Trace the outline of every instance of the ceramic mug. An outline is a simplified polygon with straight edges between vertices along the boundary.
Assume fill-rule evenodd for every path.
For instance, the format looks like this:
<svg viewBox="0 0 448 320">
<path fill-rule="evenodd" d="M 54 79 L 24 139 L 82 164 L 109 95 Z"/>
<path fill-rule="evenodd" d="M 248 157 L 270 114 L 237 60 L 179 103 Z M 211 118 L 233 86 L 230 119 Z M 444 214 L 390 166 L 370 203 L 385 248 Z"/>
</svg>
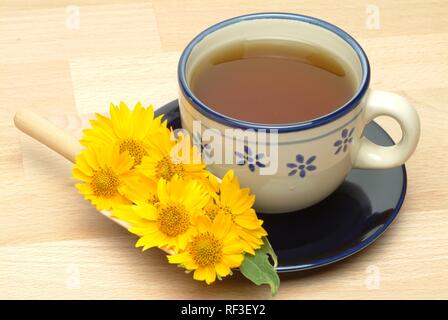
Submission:
<svg viewBox="0 0 448 320">
<path fill-rule="evenodd" d="M 259 170 L 266 165 L 263 161 L 263 155 L 247 146 L 235 156 L 243 157 L 238 163 L 224 165 L 217 163 L 209 165 L 210 171 L 221 178 L 228 169 L 234 169 L 242 186 L 250 187 L 256 198 L 255 208 L 260 212 L 269 213 L 279 213 L 290 212 L 310 206 L 322 200 L 333 192 L 343 181 L 352 168 L 383 169 L 402 165 L 412 154 L 419 140 L 420 128 L 419 118 L 414 108 L 402 97 L 393 93 L 369 89 L 370 71 L 368 59 L 360 45 L 348 34 L 339 28 L 329 23 L 312 17 L 286 13 L 258 13 L 232 18 L 217 24 L 203 31 L 191 41 L 181 55 L 178 67 L 178 75 L 180 90 L 179 99 L 182 127 L 192 133 L 194 121 L 200 121 L 202 130 L 212 128 L 222 133 L 225 139 L 236 139 L 225 135 L 226 129 L 273 130 L 278 130 L 278 140 L 276 144 L 278 155 L 277 171 L 272 175 L 261 175 Z M 346 63 L 352 70 L 357 83 L 357 88 L 352 98 L 346 103 L 327 115 L 305 122 L 281 125 L 260 124 L 243 121 L 226 116 L 214 110 L 212 106 L 206 105 L 195 96 L 189 85 L 192 72 L 201 62 L 202 57 L 209 51 L 229 41 L 243 41 L 249 39 L 283 39 L 302 42 L 323 47 Z M 402 139 L 397 145 L 387 147 L 376 145 L 363 136 L 363 129 L 371 120 L 382 115 L 391 116 L 401 125 Z"/>
</svg>

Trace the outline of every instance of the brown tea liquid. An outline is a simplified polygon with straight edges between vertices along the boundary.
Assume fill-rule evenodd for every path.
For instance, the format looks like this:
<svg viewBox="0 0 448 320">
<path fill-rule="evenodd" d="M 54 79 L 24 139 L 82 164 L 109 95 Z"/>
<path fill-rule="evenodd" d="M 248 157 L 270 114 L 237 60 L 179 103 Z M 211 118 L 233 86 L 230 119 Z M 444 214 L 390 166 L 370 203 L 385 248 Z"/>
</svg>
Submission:
<svg viewBox="0 0 448 320">
<path fill-rule="evenodd" d="M 190 85 L 194 94 L 204 103 L 211 108 L 227 116 L 251 122 L 267 124 L 282 124 L 306 121 L 321 117 L 339 108 L 353 96 L 356 89 L 355 81 L 350 69 L 346 66 L 342 60 L 336 59 L 334 55 L 322 48 L 287 40 L 251 40 L 222 46 L 209 53 L 195 70 L 191 77 Z"/>
</svg>

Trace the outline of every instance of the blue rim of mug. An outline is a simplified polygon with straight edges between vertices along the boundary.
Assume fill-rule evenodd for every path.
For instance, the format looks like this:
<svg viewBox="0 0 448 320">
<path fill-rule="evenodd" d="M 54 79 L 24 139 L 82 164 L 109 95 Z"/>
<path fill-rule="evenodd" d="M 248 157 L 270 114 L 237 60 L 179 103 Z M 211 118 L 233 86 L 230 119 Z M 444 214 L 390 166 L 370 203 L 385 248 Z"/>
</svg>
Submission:
<svg viewBox="0 0 448 320">
<path fill-rule="evenodd" d="M 364 51 L 357 41 L 347 33 L 338 27 L 325 21 L 312 17 L 303 15 L 288 13 L 256 13 L 236 17 L 225 20 L 212 26 L 198 34 L 187 46 L 181 55 L 178 66 L 178 80 L 182 93 L 197 110 L 209 118 L 228 126 L 244 129 L 263 130 L 276 130 L 280 133 L 299 131 L 309 129 L 323 125 L 333 121 L 346 114 L 357 107 L 367 91 L 370 80 L 370 67 L 368 59 Z M 351 99 L 333 112 L 326 115 L 309 121 L 286 124 L 267 124 L 250 122 L 236 119 L 222 114 L 214 110 L 199 100 L 190 89 L 186 79 L 186 65 L 190 55 L 195 46 L 207 36 L 212 33 L 220 29 L 236 23 L 258 19 L 282 19 L 300 21 L 315 25 L 323 28 L 334 33 L 350 45 L 357 55 L 361 64 L 362 70 L 362 79 L 357 91 Z"/>
</svg>

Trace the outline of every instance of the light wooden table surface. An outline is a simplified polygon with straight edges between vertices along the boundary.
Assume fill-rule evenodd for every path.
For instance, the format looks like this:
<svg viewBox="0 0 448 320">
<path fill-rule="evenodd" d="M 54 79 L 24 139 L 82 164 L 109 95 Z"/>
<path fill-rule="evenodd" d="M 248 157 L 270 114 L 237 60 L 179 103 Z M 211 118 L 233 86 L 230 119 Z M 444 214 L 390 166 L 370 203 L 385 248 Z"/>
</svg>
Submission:
<svg viewBox="0 0 448 320">
<path fill-rule="evenodd" d="M 12 119 L 17 108 L 30 107 L 76 135 L 86 123 L 79 119 L 96 111 L 106 111 L 110 101 L 145 102 L 160 106 L 176 98 L 176 65 L 180 52 L 189 40 L 204 28 L 223 19 L 246 13 L 264 11 L 288 11 L 316 16 L 336 24 L 357 38 L 368 54 L 372 65 L 372 87 L 394 91 L 407 97 L 416 107 L 421 117 L 422 133 L 420 144 L 408 164 L 408 193 L 401 213 L 386 234 L 366 250 L 344 261 L 324 269 L 282 276 L 282 286 L 277 298 L 295 299 L 334 298 L 448 298 L 448 1 L 339 1 L 333 4 L 314 0 L 301 1 L 159 0 L 145 1 L 89 0 L 1 0 L 0 5 L 0 298 L 128 298 L 132 299 L 221 298 L 270 298 L 269 290 L 264 287 L 255 287 L 238 274 L 220 283 L 208 287 L 191 279 L 178 268 L 168 264 L 162 252 L 155 250 L 143 253 L 134 248 L 135 237 L 96 212 L 77 192 L 70 177 L 71 164 L 14 128 Z M 386 119 L 379 119 L 396 140 L 400 137 L 398 125 Z"/>
</svg>

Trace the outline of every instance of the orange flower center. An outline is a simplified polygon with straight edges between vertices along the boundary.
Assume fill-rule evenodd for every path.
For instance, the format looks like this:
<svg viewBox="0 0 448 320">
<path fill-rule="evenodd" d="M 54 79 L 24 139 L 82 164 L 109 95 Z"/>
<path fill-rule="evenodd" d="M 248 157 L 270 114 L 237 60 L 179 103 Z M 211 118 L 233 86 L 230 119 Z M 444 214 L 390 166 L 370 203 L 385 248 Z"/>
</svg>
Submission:
<svg viewBox="0 0 448 320">
<path fill-rule="evenodd" d="M 134 160 L 134 166 L 141 164 L 142 159 L 145 155 L 149 154 L 146 151 L 142 142 L 137 140 L 131 139 L 122 139 L 119 145 L 119 152 L 121 153 L 125 151 L 128 151 L 130 155 Z"/>
<path fill-rule="evenodd" d="M 189 253 L 196 264 L 202 267 L 209 266 L 214 266 L 222 260 L 222 256 L 223 242 L 215 237 L 212 233 L 207 232 L 205 233 L 199 234 L 193 238 L 189 247 Z"/>
<path fill-rule="evenodd" d="M 226 214 L 230 214 L 233 221 L 234 217 L 231 213 L 231 209 L 226 206 L 214 204 L 209 204 L 211 205 L 207 205 L 203 210 L 204 214 L 208 216 L 209 217 L 212 222 L 220 212 L 222 212 Z"/>
<path fill-rule="evenodd" d="M 184 175 L 184 171 L 185 171 L 183 164 L 179 163 L 180 164 L 173 163 L 170 157 L 166 156 L 164 157 L 156 163 L 156 174 L 157 178 L 164 178 L 167 180 L 169 180 L 176 174 L 181 177 Z"/>
<path fill-rule="evenodd" d="M 120 182 L 118 176 L 109 168 L 101 169 L 95 172 L 90 183 L 94 194 L 97 196 L 107 198 L 113 197 L 117 192 L 117 188 Z"/>
<path fill-rule="evenodd" d="M 159 201 L 158 198 L 157 194 L 153 193 L 150 193 L 147 199 L 147 202 L 150 204 L 154 204 L 158 202 Z"/>
<path fill-rule="evenodd" d="M 187 231 L 190 226 L 190 217 L 187 210 L 184 205 L 180 204 L 170 204 L 168 205 L 163 205 L 159 206 L 158 211 L 158 217 L 157 221 L 159 226 L 159 228 L 162 232 L 171 237 L 174 237 Z"/>
</svg>

